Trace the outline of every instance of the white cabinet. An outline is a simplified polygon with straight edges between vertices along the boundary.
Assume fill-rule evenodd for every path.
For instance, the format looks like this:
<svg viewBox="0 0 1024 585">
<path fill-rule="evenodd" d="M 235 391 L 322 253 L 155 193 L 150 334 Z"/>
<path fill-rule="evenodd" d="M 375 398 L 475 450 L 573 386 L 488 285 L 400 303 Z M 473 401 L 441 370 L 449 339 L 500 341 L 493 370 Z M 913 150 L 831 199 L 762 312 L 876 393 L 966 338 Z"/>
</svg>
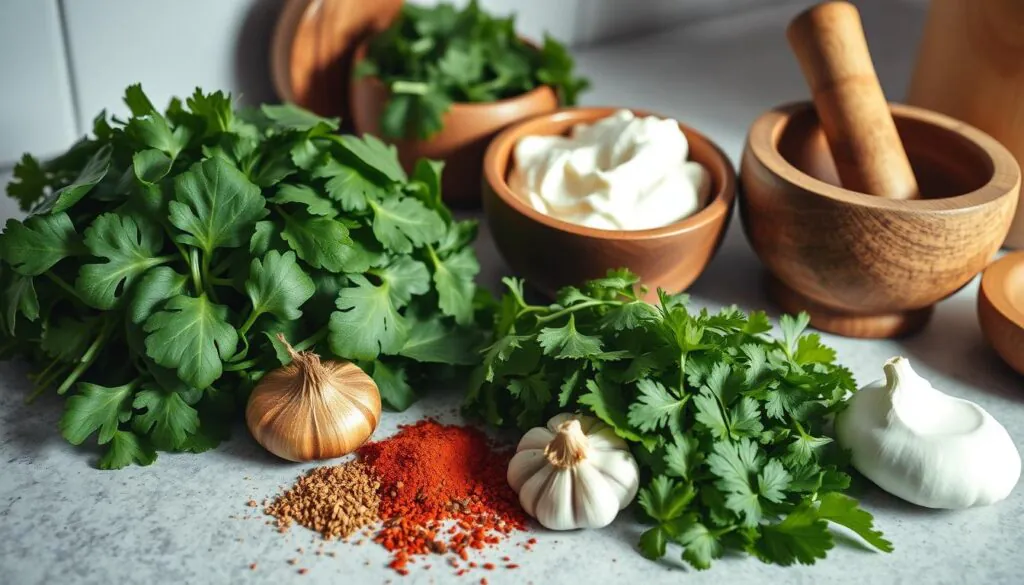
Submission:
<svg viewBox="0 0 1024 585">
<path fill-rule="evenodd" d="M 46 156 L 58 153 L 72 142 L 77 134 L 69 73 L 61 30 L 61 19 L 57 0 L 3 0 L 0 10 L 0 168 L 10 166 L 25 152 Z"/>
</svg>

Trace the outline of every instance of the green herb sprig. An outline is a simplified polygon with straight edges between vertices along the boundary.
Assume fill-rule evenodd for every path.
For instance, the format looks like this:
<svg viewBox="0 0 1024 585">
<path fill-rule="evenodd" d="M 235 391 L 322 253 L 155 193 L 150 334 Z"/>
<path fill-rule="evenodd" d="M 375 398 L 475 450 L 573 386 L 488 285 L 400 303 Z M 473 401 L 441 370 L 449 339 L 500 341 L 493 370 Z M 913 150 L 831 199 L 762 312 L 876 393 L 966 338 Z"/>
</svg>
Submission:
<svg viewBox="0 0 1024 585">
<path fill-rule="evenodd" d="M 508 292 L 496 307 L 495 336 L 465 398 L 464 409 L 496 425 L 514 424 L 522 429 L 539 425 L 556 412 L 578 410 L 598 416 L 629 442 L 642 468 L 642 486 L 638 499 L 645 520 L 653 526 L 640 536 L 639 551 L 652 560 L 664 556 L 671 542 L 682 547 L 682 559 L 697 569 L 706 569 L 727 550 L 744 551 L 776 564 L 813 563 L 835 545 L 829 522 L 845 526 L 883 552 L 893 548 L 873 526 L 872 517 L 843 492 L 850 484 L 845 458 L 825 432 L 830 416 L 842 407 L 846 392 L 856 390 L 851 372 L 835 364 L 836 352 L 822 344 L 818 334 L 805 334 L 808 315 L 781 318 L 781 338 L 770 338 L 771 325 L 764 312 L 746 314 L 732 307 L 713 314 L 688 310 L 686 296 L 659 293 L 660 303 L 652 306 L 639 298 L 637 277 L 627 271 L 613 271 L 605 278 L 562 290 L 552 306 L 527 304 L 520 279 L 505 279 Z"/>
<path fill-rule="evenodd" d="M 441 163 L 422 160 L 408 178 L 392 149 L 376 139 L 334 134 L 339 123 L 290 106 L 265 106 L 257 111 L 234 111 L 229 95 L 197 91 L 184 102 L 177 99 L 161 114 L 136 84 L 126 91 L 129 120 L 95 118 L 92 138 L 85 138 L 54 160 L 43 164 L 26 154 L 7 190 L 31 215 L 23 221 L 10 220 L 0 238 L 0 347 L 5 355 L 22 354 L 32 362 L 37 393 L 52 387 L 68 398 L 59 429 L 69 442 L 78 445 L 94 434 L 106 450 L 99 467 L 113 468 L 153 462 L 156 450 L 205 451 L 218 443 L 246 398 L 246 392 L 265 372 L 290 361 L 275 335 L 282 332 L 295 347 L 354 361 L 374 377 L 386 405 L 402 410 L 416 398 L 411 384 L 435 379 L 452 366 L 477 362 L 473 279 L 479 267 L 470 244 L 477 230 L 473 222 L 455 222 L 439 198 Z"/>
<path fill-rule="evenodd" d="M 573 75 L 574 62 L 563 44 L 547 36 L 539 49 L 526 44 L 516 34 L 514 16 L 496 18 L 481 10 L 476 1 L 472 0 L 462 11 L 445 2 L 428 8 L 406 2 L 394 24 L 370 42 L 366 58 L 357 65 L 356 76 L 375 76 L 388 86 L 391 96 L 380 121 L 383 135 L 396 138 L 408 137 L 429 138 L 441 130 L 443 114 L 456 102 L 491 102 L 519 95 L 542 85 L 554 87 L 562 104 L 574 105 L 580 92 L 590 86 L 587 80 Z"/>
</svg>

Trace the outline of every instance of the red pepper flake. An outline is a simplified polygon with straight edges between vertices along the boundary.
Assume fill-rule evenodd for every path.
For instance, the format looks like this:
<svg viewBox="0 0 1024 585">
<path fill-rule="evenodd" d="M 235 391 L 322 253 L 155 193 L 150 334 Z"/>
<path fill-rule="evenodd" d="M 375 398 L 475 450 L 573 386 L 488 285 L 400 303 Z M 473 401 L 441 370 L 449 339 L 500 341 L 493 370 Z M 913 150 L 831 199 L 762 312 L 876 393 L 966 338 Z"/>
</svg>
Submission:
<svg viewBox="0 0 1024 585">
<path fill-rule="evenodd" d="M 249 565 L 249 569 L 253 571 L 255 571 L 257 567 L 257 563 L 254 562 Z"/>
<path fill-rule="evenodd" d="M 487 570 L 494 570 L 496 566 L 492 563 L 488 562 L 483 564 L 482 567 Z"/>
<path fill-rule="evenodd" d="M 519 565 L 517 564 L 509 563 L 511 564 L 507 564 L 506 567 L 508 569 L 515 569 L 519 568 Z"/>
<path fill-rule="evenodd" d="M 455 572 L 456 576 L 462 576 L 466 574 L 467 573 L 467 569 L 464 568 L 457 571 Z"/>
<path fill-rule="evenodd" d="M 485 578 L 481 578 L 480 583 L 480 585 L 488 585 L 488 580 Z"/>
<path fill-rule="evenodd" d="M 301 568 L 297 571 L 299 575 L 303 575 L 307 574 L 308 570 L 309 569 L 303 568 Z"/>
<path fill-rule="evenodd" d="M 527 544 L 532 545 L 530 546 L 537 544 L 537 542 L 538 542 L 536 538 L 530 538 L 527 542 Z"/>
<path fill-rule="evenodd" d="M 501 561 L 508 562 L 512 559 L 508 556 L 503 556 Z"/>
</svg>

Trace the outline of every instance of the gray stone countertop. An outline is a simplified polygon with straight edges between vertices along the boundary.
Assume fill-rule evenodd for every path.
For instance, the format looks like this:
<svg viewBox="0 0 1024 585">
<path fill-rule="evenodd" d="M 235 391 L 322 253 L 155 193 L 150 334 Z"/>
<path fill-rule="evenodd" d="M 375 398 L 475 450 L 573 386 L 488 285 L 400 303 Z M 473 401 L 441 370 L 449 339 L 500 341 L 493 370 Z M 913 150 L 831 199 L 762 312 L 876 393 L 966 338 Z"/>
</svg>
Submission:
<svg viewBox="0 0 1024 585">
<path fill-rule="evenodd" d="M 677 551 L 662 562 L 648 562 L 634 551 L 641 528 L 627 512 L 602 531 L 554 533 L 535 528 L 481 555 L 480 562 L 497 561 L 508 554 L 521 568 L 514 570 L 474 571 L 460 579 L 441 561 L 402 578 L 386 568 L 387 556 L 377 545 L 325 544 L 336 556 L 314 555 L 319 539 L 301 528 L 279 535 L 247 501 L 272 496 L 312 465 L 286 464 L 267 455 L 240 426 L 231 441 L 203 455 L 161 455 L 156 465 L 106 473 L 93 468 L 97 452 L 69 447 L 56 429 L 62 403 L 52 394 L 27 407 L 21 401 L 27 390 L 24 365 L 6 362 L 0 368 L 0 584 L 211 583 L 479 583 L 485 576 L 489 583 L 712 583 L 719 585 L 754 583 L 834 584 L 847 583 L 1012 584 L 1024 581 L 1024 487 L 996 506 L 957 512 L 937 512 L 914 507 L 872 488 L 858 495 L 897 550 L 883 555 L 842 539 L 826 560 L 809 567 L 779 568 L 750 558 L 730 557 L 717 562 L 710 571 L 698 572 L 680 566 Z M 803 83 L 785 45 L 783 27 L 798 5 L 791 4 L 760 9 L 651 37 L 582 51 L 577 60 L 595 86 L 584 102 L 644 108 L 684 120 L 714 139 L 737 161 L 748 124 L 766 107 L 805 96 Z M 863 341 L 824 336 L 863 384 L 879 377 L 883 360 L 902 354 L 938 388 L 980 404 L 1005 425 L 1024 452 L 1024 382 L 987 349 L 976 320 L 976 281 L 940 305 L 926 331 L 903 341 Z M 924 13 L 920 3 L 874 2 L 865 5 L 865 22 L 880 74 L 890 96 L 898 100 L 905 90 Z M 735 221 L 718 256 L 690 291 L 696 306 L 718 307 L 734 303 L 747 310 L 769 306 L 761 290 L 761 269 Z M 397 426 L 427 416 L 457 422 L 458 388 L 434 394 L 402 414 L 386 414 L 376 436 L 389 436 Z M 485 230 L 478 245 L 484 266 L 481 282 L 492 287 L 506 270 Z M 519 546 L 531 536 L 539 541 L 530 553 Z M 14 212 L 9 206 L 0 209 L 6 217 Z"/>
</svg>

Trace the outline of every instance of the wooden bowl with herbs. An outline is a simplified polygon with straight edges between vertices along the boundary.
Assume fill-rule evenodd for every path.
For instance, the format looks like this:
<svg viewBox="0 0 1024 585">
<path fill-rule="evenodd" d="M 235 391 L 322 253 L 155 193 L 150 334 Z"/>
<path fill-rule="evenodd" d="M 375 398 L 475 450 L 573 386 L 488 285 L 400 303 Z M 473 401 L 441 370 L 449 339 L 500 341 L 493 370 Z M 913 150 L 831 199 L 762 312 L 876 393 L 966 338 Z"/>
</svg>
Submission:
<svg viewBox="0 0 1024 585">
<path fill-rule="evenodd" d="M 409 170 L 420 157 L 445 161 L 441 192 L 446 203 L 458 207 L 479 207 L 482 163 L 486 146 L 497 133 L 509 124 L 557 109 L 560 103 L 571 105 L 588 82 L 573 76 L 573 61 L 561 44 L 547 37 L 541 47 L 516 35 L 513 18 L 493 18 L 472 2 L 460 11 L 445 3 L 428 8 L 407 3 L 390 28 L 363 43 L 355 50 L 355 71 L 349 98 L 353 124 L 357 134 L 371 133 L 396 146 L 402 163 Z"/>
<path fill-rule="evenodd" d="M 579 124 L 593 124 L 624 111 L 611 108 L 587 107 L 564 109 L 519 123 L 501 132 L 491 143 L 485 155 L 483 205 L 491 233 L 500 252 L 513 272 L 523 277 L 542 293 L 553 297 L 560 288 L 604 276 L 611 270 L 626 268 L 637 274 L 648 288 L 647 299 L 655 300 L 658 287 L 673 293 L 684 290 L 697 279 L 712 258 L 722 240 L 732 212 L 736 189 L 735 171 L 728 158 L 718 146 L 694 128 L 672 121 L 688 142 L 688 159 L 699 164 L 705 171 L 704 180 L 695 193 L 700 204 L 690 216 L 648 229 L 599 229 L 558 218 L 537 209 L 526 195 L 514 188 L 515 147 L 524 138 L 534 136 L 566 136 Z M 627 110 L 638 119 L 654 116 L 646 111 Z M 687 160 L 681 159 L 675 162 L 682 166 Z M 669 195 L 683 197 L 682 191 Z"/>
</svg>

